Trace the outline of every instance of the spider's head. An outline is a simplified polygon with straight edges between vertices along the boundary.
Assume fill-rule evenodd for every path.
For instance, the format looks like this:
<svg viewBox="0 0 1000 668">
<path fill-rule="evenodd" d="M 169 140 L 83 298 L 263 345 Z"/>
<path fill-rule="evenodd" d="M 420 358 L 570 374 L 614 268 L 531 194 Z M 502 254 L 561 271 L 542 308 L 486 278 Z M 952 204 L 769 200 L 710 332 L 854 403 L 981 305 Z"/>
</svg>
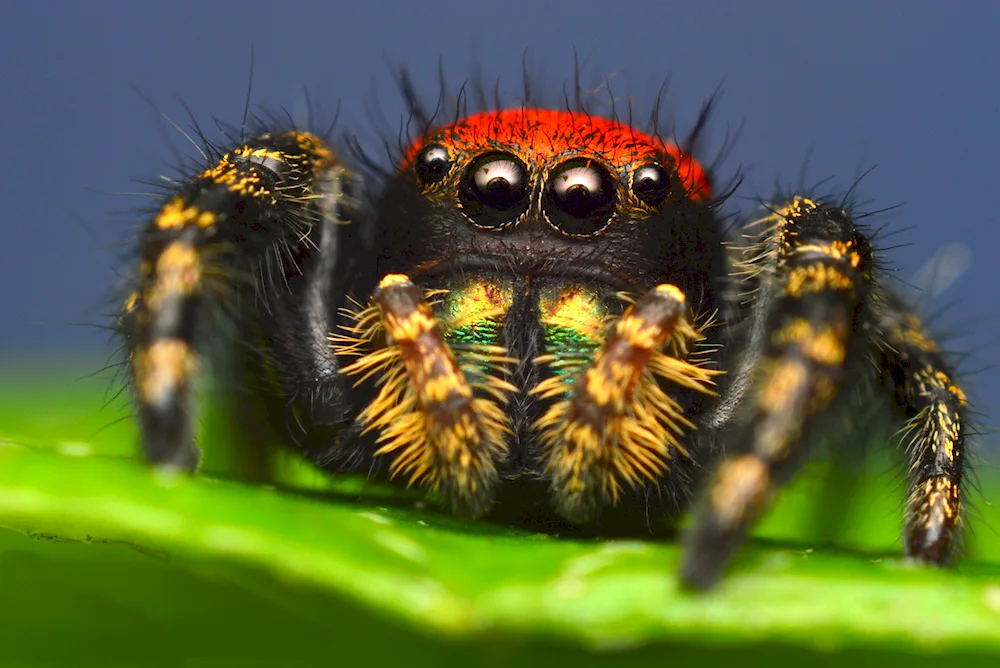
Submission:
<svg viewBox="0 0 1000 668">
<path fill-rule="evenodd" d="M 428 133 L 411 144 L 397 172 L 388 185 L 379 215 L 382 240 L 379 272 L 404 272 L 420 278 L 474 268 L 518 273 L 586 276 L 620 289 L 632 289 L 666 280 L 677 282 L 676 272 L 698 272 L 716 253 L 706 220 L 712 200 L 710 183 L 701 165 L 674 145 L 617 122 L 575 112 L 521 109 L 476 114 Z"/>
</svg>

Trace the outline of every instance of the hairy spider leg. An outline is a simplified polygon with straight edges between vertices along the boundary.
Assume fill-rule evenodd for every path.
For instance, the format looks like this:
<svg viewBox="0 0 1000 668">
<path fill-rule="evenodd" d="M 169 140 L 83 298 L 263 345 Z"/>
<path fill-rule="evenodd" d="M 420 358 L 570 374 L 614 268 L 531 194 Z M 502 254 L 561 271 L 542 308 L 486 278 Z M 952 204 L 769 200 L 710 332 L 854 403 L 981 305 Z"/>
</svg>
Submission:
<svg viewBox="0 0 1000 668">
<path fill-rule="evenodd" d="M 615 322 L 611 336 L 577 375 L 558 373 L 538 384 L 532 392 L 544 399 L 557 399 L 533 426 L 540 431 L 543 448 L 544 475 L 549 479 L 551 496 L 559 513 L 571 521 L 590 520 L 602 504 L 617 504 L 623 487 L 631 488 L 660 479 L 673 456 L 686 456 L 679 438 L 693 426 L 678 403 L 661 388 L 660 379 L 702 392 L 709 392 L 713 371 L 686 361 L 690 346 L 703 337 L 690 323 L 685 295 L 675 285 L 661 284 L 644 295 Z M 560 364 L 557 354 L 537 358 L 535 363 Z"/>
<path fill-rule="evenodd" d="M 285 266 L 299 247 L 310 242 L 310 231 L 336 208 L 329 203 L 344 172 L 330 150 L 320 138 L 308 133 L 293 132 L 278 134 L 264 134 L 223 155 L 216 164 L 200 172 L 168 199 L 140 237 L 138 287 L 125 303 L 122 325 L 129 350 L 132 382 L 140 423 L 142 446 L 151 462 L 184 469 L 196 468 L 199 457 L 194 440 L 191 391 L 199 364 L 199 328 L 208 312 L 233 305 L 247 295 L 252 302 L 271 281 L 284 280 Z"/>
<path fill-rule="evenodd" d="M 760 243 L 748 248 L 747 272 L 760 274 L 762 283 L 755 308 L 766 309 L 758 321 L 763 322 L 763 352 L 755 370 L 747 404 L 726 439 L 728 453 L 712 478 L 704 501 L 687 536 L 680 576 L 685 584 L 700 588 L 712 585 L 745 537 L 747 529 L 764 511 L 774 490 L 790 476 L 799 457 L 793 457 L 810 439 L 804 436 L 806 426 L 832 402 L 845 377 L 847 368 L 863 355 L 855 330 L 869 297 L 873 265 L 870 245 L 846 212 L 834 206 L 798 197 L 778 207 L 762 223 L 769 224 Z"/>
<path fill-rule="evenodd" d="M 965 436 L 967 421 L 967 400 L 944 356 L 920 321 L 898 297 L 887 296 L 879 314 L 876 356 L 886 389 L 892 392 L 896 405 L 907 419 L 903 432 L 909 455 L 909 485 L 903 534 L 906 555 L 927 563 L 943 564 L 949 561 L 955 549 L 962 520 L 962 482 L 965 454 Z"/>
</svg>

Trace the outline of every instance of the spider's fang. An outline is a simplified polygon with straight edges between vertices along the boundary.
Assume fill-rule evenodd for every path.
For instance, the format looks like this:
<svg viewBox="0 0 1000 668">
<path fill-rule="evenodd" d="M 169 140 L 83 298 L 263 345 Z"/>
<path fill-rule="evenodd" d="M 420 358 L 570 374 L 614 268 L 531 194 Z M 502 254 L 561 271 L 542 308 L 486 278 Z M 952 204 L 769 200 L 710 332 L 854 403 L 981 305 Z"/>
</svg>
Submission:
<svg viewBox="0 0 1000 668">
<path fill-rule="evenodd" d="M 460 362 L 445 339 L 442 325 L 417 287 L 406 276 L 395 274 L 384 277 L 372 299 L 380 317 L 359 335 L 365 341 L 371 341 L 379 331 L 385 334 L 387 346 L 368 353 L 342 371 L 365 379 L 374 376 L 380 391 L 359 417 L 366 430 L 378 431 L 376 455 L 396 454 L 390 467 L 391 475 L 406 474 L 411 484 L 419 483 L 439 493 L 453 509 L 477 516 L 488 510 L 497 478 L 496 464 L 506 456 L 506 436 L 510 429 L 502 407 L 507 392 L 515 389 L 500 378 L 488 375 L 481 385 L 490 398 L 476 396 L 477 383 L 470 383 Z M 488 349 L 475 360 L 486 365 L 503 363 L 505 351 Z M 368 310 L 358 314 L 358 321 L 373 321 Z M 348 343 L 342 351 L 355 352 L 356 343 Z"/>
<path fill-rule="evenodd" d="M 544 446 L 545 471 L 559 512 L 571 521 L 586 521 L 604 503 L 616 504 L 624 486 L 633 487 L 657 480 L 668 468 L 668 460 L 676 454 L 685 455 L 678 437 L 693 426 L 677 402 L 662 390 L 659 379 L 709 394 L 714 371 L 685 361 L 691 345 L 703 337 L 690 323 L 685 296 L 677 287 L 665 284 L 659 286 L 633 304 L 615 324 L 610 338 L 596 352 L 590 365 L 580 365 L 581 374 L 558 373 L 535 386 L 533 393 L 544 399 L 561 397 L 534 423 Z M 580 309 L 572 309 L 576 316 L 572 319 L 558 313 L 547 316 L 553 322 L 579 320 Z M 546 362 L 553 367 L 559 360 L 548 356 L 535 362 Z"/>
</svg>

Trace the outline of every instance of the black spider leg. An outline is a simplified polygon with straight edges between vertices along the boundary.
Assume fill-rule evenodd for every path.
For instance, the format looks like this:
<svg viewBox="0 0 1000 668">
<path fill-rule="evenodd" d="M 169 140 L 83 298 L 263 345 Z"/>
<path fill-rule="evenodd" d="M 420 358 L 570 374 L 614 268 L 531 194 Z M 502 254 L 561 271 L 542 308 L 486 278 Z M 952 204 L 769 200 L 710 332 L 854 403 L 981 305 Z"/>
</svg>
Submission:
<svg viewBox="0 0 1000 668">
<path fill-rule="evenodd" d="M 758 253 L 747 262 L 747 269 L 762 278 L 753 317 L 763 351 L 755 365 L 742 409 L 737 411 L 731 427 L 722 434 L 728 453 L 716 471 L 686 539 L 680 577 L 686 585 L 702 588 L 714 583 L 744 538 L 749 527 L 763 512 L 773 491 L 791 475 L 803 445 L 808 442 L 807 427 L 822 428 L 815 418 L 831 404 L 850 366 L 863 361 L 865 336 L 859 335 L 868 304 L 872 266 L 871 246 L 845 211 L 835 206 L 795 197 L 764 220 L 772 223 L 761 243 L 747 250 Z"/>
<path fill-rule="evenodd" d="M 310 230 L 324 217 L 324 183 L 337 180 L 342 171 L 330 149 L 318 137 L 305 133 L 264 134 L 226 153 L 215 165 L 203 170 L 171 196 L 140 237 L 138 285 L 126 303 L 123 322 L 130 355 L 132 382 L 140 423 L 142 445 L 150 461 L 189 470 L 198 464 L 198 451 L 194 444 L 191 388 L 206 341 L 200 335 L 208 315 L 221 309 L 239 309 L 242 301 L 266 308 L 266 299 L 257 299 L 271 291 L 278 275 L 283 282 L 295 249 L 310 242 Z"/>
<path fill-rule="evenodd" d="M 370 244 L 364 240 L 366 218 L 356 206 L 358 202 L 353 192 L 354 180 L 346 173 L 323 186 L 326 195 L 322 201 L 326 211 L 311 236 L 316 243 L 301 246 L 294 259 L 302 269 L 301 275 L 290 276 L 287 291 L 280 285 L 268 303 L 271 311 L 261 323 L 265 348 L 257 360 L 259 372 L 271 381 L 265 390 L 271 421 L 288 429 L 281 434 L 290 439 L 321 467 L 336 463 L 352 469 L 359 463 L 360 451 L 343 447 L 345 441 L 356 439 L 359 428 L 348 419 L 348 389 L 351 384 L 340 372 L 341 365 L 330 342 L 331 333 L 338 331 L 338 310 L 345 307 L 344 294 L 369 294 L 372 288 L 367 278 L 371 271 Z"/>
<path fill-rule="evenodd" d="M 903 537 L 906 555 L 931 564 L 947 564 L 958 542 L 962 518 L 962 489 L 967 417 L 967 403 L 965 395 L 954 379 L 954 374 L 943 353 L 925 330 L 920 320 L 897 295 L 885 295 L 877 312 L 875 350 L 874 358 L 886 389 L 892 393 L 896 405 L 907 420 L 903 433 L 909 440 L 909 484 Z"/>
</svg>

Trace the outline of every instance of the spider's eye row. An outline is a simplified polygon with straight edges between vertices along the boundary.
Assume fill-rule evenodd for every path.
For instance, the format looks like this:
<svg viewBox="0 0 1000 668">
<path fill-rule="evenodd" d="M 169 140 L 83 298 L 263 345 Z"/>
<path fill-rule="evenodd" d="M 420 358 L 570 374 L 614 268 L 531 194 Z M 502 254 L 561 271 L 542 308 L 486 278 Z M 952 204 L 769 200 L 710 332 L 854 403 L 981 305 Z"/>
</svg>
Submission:
<svg viewBox="0 0 1000 668">
<path fill-rule="evenodd" d="M 450 171 L 452 164 L 450 157 L 446 148 L 439 144 L 428 144 L 419 153 L 415 162 L 415 168 L 420 181 L 426 185 L 439 181 Z"/>
<path fill-rule="evenodd" d="M 496 229 L 506 227 L 514 223 L 527 209 L 530 191 L 527 170 L 523 163 L 514 156 L 506 153 L 488 153 L 477 158 L 470 165 L 460 190 L 459 197 L 463 211 L 477 226 Z"/>
<path fill-rule="evenodd" d="M 616 196 L 616 181 L 605 167 L 590 159 L 574 159 L 566 162 L 554 170 L 545 191 L 544 208 L 547 219 L 552 226 L 569 236 L 588 236 L 597 233 L 609 224 L 614 211 Z"/>
<path fill-rule="evenodd" d="M 671 178 L 666 169 L 656 163 L 651 163 L 639 167 L 633 174 L 632 189 L 636 197 L 645 204 L 656 207 L 662 204 L 669 193 L 671 185 Z"/>
</svg>

